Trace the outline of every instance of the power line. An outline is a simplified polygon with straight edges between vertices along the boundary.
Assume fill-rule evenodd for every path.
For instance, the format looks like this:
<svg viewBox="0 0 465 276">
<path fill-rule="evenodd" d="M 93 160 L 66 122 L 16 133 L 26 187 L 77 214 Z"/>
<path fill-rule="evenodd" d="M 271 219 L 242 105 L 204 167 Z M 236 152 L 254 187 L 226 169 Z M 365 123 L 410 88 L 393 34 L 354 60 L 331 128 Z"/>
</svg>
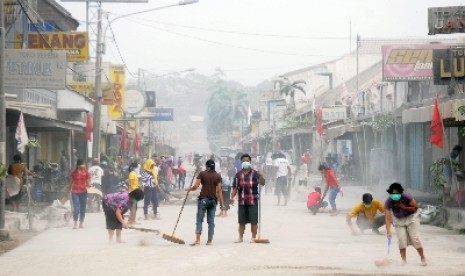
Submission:
<svg viewBox="0 0 465 276">
<path fill-rule="evenodd" d="M 279 34 L 265 33 L 244 32 L 218 29 L 209 28 L 179 24 L 168 22 L 166 22 L 141 18 L 136 18 L 136 20 L 153 22 L 154 23 L 165 25 L 178 27 L 198 30 L 211 32 L 231 34 L 238 35 L 255 36 L 268 37 L 282 38 L 291 39 L 316 40 L 349 40 L 351 37 L 337 36 L 334 37 L 316 36 L 288 35 Z M 351 39 L 355 41 L 356 37 Z"/>
<path fill-rule="evenodd" d="M 256 52 L 273 54 L 293 56 L 317 57 L 339 57 L 339 55 L 335 56 L 336 55 L 320 55 L 310 54 L 290 53 L 271 50 L 254 48 L 250 47 L 235 45 L 227 43 L 210 40 L 194 36 L 167 30 L 151 25 L 144 24 L 139 22 L 138 24 L 144 25 L 151 28 L 164 32 L 183 37 L 186 37 L 191 39 L 209 43 L 228 47 L 233 48 L 247 50 Z"/>
<path fill-rule="evenodd" d="M 137 78 L 136 77 L 129 69 L 126 62 L 121 53 L 120 48 L 116 40 L 116 38 L 112 28 L 110 20 L 107 17 L 108 24 L 108 28 L 109 26 L 113 39 L 113 40 L 117 49 L 119 56 L 128 72 L 133 78 Z"/>
</svg>

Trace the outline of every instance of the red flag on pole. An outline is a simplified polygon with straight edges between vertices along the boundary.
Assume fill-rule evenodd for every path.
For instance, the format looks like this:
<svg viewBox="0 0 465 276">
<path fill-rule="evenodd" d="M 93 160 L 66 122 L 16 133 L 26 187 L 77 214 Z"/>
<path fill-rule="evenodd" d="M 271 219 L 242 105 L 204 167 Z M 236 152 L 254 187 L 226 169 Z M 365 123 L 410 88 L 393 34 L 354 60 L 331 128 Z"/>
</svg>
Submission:
<svg viewBox="0 0 465 276">
<path fill-rule="evenodd" d="M 127 150 L 128 146 L 127 139 L 127 132 L 125 127 L 124 125 L 122 132 L 121 140 L 121 144 L 123 155 Z"/>
<path fill-rule="evenodd" d="M 443 133 L 442 129 L 443 127 L 441 115 L 439 111 L 438 102 L 438 97 L 437 95 L 434 103 L 430 129 L 431 129 L 432 132 L 430 138 L 430 142 L 440 148 L 443 148 Z"/>
<path fill-rule="evenodd" d="M 140 148 L 139 147 L 139 137 L 137 133 L 135 133 L 134 140 L 133 149 L 134 153 L 138 153 Z"/>
<path fill-rule="evenodd" d="M 91 142 L 92 140 L 93 124 L 93 120 L 92 115 L 89 111 L 86 116 L 86 139 Z"/>
</svg>

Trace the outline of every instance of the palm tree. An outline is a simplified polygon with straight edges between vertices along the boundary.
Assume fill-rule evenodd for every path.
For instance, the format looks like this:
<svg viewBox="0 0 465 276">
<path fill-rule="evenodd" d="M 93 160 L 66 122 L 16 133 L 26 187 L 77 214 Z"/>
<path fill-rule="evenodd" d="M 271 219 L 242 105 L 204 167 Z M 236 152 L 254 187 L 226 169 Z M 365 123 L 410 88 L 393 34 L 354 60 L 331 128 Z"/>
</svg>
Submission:
<svg viewBox="0 0 465 276">
<path fill-rule="evenodd" d="M 244 120 L 247 116 L 248 107 L 247 94 L 237 89 L 231 88 L 226 82 L 221 80 L 216 82 L 213 88 L 212 94 L 208 101 L 207 113 L 208 117 L 208 134 L 213 135 L 224 134 L 229 135 L 236 125 Z"/>
<path fill-rule="evenodd" d="M 306 92 L 304 88 L 301 84 L 306 84 L 306 82 L 302 80 L 292 81 L 292 82 L 286 77 L 281 77 L 283 78 L 275 81 L 275 82 L 279 83 L 280 86 L 279 91 L 281 95 L 290 96 L 291 100 L 291 105 L 294 109 L 295 107 L 295 100 L 294 96 L 296 91 L 301 91 L 305 96 Z"/>
</svg>

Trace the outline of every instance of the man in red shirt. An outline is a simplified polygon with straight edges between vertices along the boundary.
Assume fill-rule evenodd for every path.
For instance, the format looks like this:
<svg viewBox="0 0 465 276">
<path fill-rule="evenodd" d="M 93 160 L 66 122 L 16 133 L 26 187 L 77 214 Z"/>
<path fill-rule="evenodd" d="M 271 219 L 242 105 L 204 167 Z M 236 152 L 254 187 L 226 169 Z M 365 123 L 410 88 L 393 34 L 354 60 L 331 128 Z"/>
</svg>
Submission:
<svg viewBox="0 0 465 276">
<path fill-rule="evenodd" d="M 325 197 L 329 189 L 329 203 L 331 206 L 332 210 L 331 215 L 333 216 L 337 215 L 336 203 L 335 200 L 337 196 L 337 195 L 341 190 L 339 185 L 339 181 L 334 171 L 327 166 L 322 164 L 318 168 L 318 170 L 323 174 L 326 183 L 323 194 L 322 199 Z"/>
</svg>

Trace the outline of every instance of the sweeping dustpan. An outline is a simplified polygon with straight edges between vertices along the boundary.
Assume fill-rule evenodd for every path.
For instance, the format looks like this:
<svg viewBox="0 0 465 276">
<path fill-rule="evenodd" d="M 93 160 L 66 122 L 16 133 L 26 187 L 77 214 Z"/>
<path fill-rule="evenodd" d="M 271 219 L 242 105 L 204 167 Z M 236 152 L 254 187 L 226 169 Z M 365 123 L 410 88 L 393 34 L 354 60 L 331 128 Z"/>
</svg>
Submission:
<svg viewBox="0 0 465 276">
<path fill-rule="evenodd" d="M 390 257 L 391 239 L 392 238 L 388 238 L 388 247 L 387 256 L 385 258 L 376 260 L 374 262 L 377 267 L 381 267 L 390 265 L 392 263 L 392 259 Z"/>
</svg>

